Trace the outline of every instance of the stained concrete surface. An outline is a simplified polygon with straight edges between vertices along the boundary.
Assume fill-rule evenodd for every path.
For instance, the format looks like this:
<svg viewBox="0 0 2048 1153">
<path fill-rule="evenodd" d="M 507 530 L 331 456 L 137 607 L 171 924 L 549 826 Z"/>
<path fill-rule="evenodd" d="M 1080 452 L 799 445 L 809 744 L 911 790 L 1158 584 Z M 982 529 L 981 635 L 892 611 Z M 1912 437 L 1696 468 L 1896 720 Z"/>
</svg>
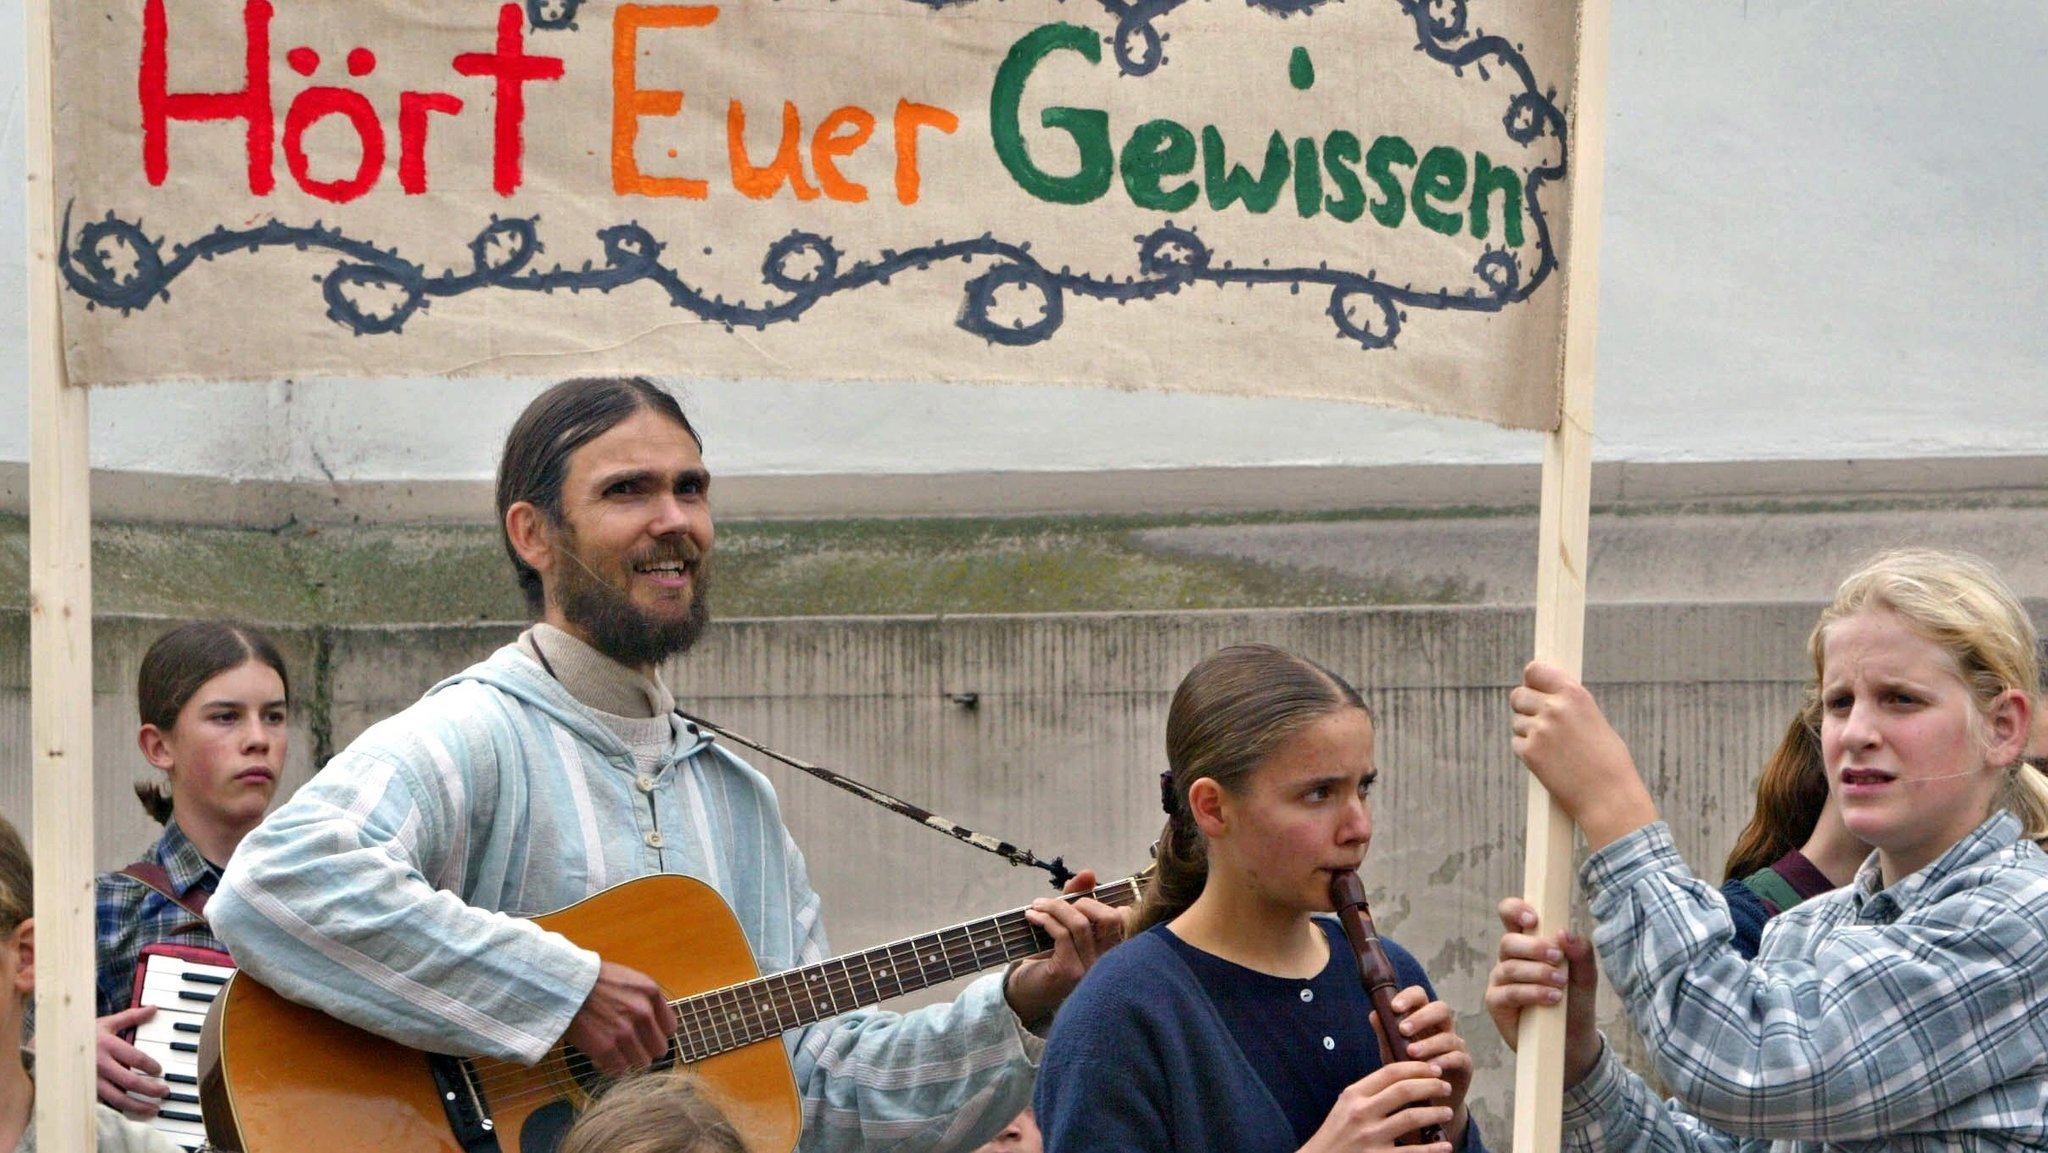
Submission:
<svg viewBox="0 0 2048 1153">
<path fill-rule="evenodd" d="M 1534 598 L 1537 521 L 1529 507 L 1465 507 L 1448 509 L 1403 507 L 1311 512 L 818 520 L 720 520 L 713 603 L 722 616 L 765 617 L 996 612 L 1140 611 L 1404 604 L 1526 604 Z M 523 614 L 496 531 L 483 519 L 464 524 L 289 524 L 271 529 L 119 522 L 94 525 L 95 604 L 106 613 L 176 616 L 233 614 L 268 622 L 347 625 L 520 619 Z M 2000 567 L 2022 595 L 2048 598 L 2048 485 L 2001 494 L 1780 505 L 1619 503 L 1595 512 L 1591 522 L 1588 595 L 1596 603 L 1819 600 L 1856 561 L 1883 547 L 1916 544 L 1976 551 Z M 26 606 L 28 559 L 26 519 L 0 515 L 0 609 Z"/>
<path fill-rule="evenodd" d="M 1917 545 L 1973 552 L 1995 564 L 2023 597 L 2048 597 L 2048 506 L 2017 502 L 2004 506 L 1614 513 L 1594 516 L 1589 535 L 1588 598 L 1601 603 L 1656 602 L 1688 603 L 1769 600 L 1825 600 L 1841 577 L 1876 550 Z M 1148 529 L 1132 534 L 1139 547 L 1184 556 L 1234 559 L 1339 581 L 1443 590 L 1456 603 L 1527 604 L 1535 598 L 1537 522 L 1531 515 L 1486 518 L 1356 519 L 1273 524 L 1195 525 Z"/>
</svg>

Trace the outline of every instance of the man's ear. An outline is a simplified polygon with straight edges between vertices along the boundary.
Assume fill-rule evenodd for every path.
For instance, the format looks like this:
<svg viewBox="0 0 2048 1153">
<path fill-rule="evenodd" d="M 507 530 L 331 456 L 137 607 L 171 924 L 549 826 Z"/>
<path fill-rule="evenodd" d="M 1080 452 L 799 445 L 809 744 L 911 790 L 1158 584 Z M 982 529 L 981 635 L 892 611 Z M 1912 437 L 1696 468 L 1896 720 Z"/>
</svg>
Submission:
<svg viewBox="0 0 2048 1153">
<path fill-rule="evenodd" d="M 35 986 L 34 962 L 35 958 L 34 933 L 34 917 L 21 921 L 5 940 L 4 947 L 15 955 L 17 961 L 14 992 L 24 996 L 33 995 Z"/>
<path fill-rule="evenodd" d="M 532 502 L 518 501 L 508 507 L 505 516 L 505 532 L 515 552 L 527 565 L 540 572 L 548 572 L 552 566 L 554 547 L 554 536 L 551 523 L 545 512 Z"/>
</svg>

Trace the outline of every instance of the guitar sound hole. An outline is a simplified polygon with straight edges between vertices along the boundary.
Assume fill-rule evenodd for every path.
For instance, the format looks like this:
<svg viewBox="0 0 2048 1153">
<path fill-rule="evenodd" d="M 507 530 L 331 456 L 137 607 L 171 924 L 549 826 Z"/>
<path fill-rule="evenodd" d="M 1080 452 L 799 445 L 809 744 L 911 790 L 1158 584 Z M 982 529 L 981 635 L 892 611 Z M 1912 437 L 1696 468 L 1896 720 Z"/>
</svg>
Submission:
<svg viewBox="0 0 2048 1153">
<path fill-rule="evenodd" d="M 580 1090 L 588 1097 L 596 1098 L 617 1079 L 605 1074 L 579 1049 L 572 1045 L 564 1049 L 565 1064 Z M 672 1068 L 681 1062 L 676 1038 L 671 1036 L 667 1050 L 651 1065 L 653 1071 L 664 1071 Z"/>
<path fill-rule="evenodd" d="M 522 1153 L 556 1153 L 574 1118 L 574 1111 L 567 1100 L 555 1100 L 533 1111 L 521 1127 L 520 1146 Z"/>
</svg>

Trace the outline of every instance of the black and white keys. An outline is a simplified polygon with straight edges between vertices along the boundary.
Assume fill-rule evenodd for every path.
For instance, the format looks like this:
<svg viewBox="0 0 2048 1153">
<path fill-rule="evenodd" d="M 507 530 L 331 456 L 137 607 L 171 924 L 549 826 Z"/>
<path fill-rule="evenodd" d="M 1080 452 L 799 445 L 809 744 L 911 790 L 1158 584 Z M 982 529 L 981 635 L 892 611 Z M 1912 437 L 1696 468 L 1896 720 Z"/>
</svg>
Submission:
<svg viewBox="0 0 2048 1153">
<path fill-rule="evenodd" d="M 229 966 L 206 964 L 171 955 L 148 953 L 140 959 L 145 968 L 140 984 L 139 1004 L 157 1006 L 158 1012 L 136 1029 L 135 1045 L 160 1063 L 170 1090 L 151 1125 L 186 1150 L 196 1150 L 206 1142 L 198 1095 L 198 1046 L 206 1013 L 234 970 Z"/>
</svg>

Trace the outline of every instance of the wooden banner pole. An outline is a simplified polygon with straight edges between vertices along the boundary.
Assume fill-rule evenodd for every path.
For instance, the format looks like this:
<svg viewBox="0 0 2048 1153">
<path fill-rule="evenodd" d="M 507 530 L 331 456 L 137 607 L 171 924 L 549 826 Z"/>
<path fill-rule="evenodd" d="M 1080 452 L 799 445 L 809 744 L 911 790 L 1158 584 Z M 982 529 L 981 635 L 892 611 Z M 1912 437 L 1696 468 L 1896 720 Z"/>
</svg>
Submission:
<svg viewBox="0 0 2048 1153">
<path fill-rule="evenodd" d="M 37 1001 L 36 1116 L 37 1147 L 47 1153 L 88 1153 L 97 1147 L 92 1101 L 95 1096 L 94 1012 L 92 672 L 88 392 L 68 385 L 62 342 L 56 194 L 51 0 L 27 0 L 25 11 L 30 409 L 30 592 Z"/>
<path fill-rule="evenodd" d="M 1591 472 L 1600 247 L 1605 158 L 1605 94 L 1610 46 L 1610 0 L 1581 0 L 1578 68 L 1571 116 L 1570 233 L 1565 268 L 1565 333 L 1561 380 L 1561 424 L 1546 438 L 1542 474 L 1534 651 L 1536 658 L 1582 674 Z M 1525 1013 L 1519 1030 L 1512 1148 L 1518 1153 L 1552 1153 L 1560 1147 L 1565 1019 L 1562 1007 Z M 1534 905 L 1545 933 L 1568 925 L 1574 844 L 1572 824 L 1548 792 L 1531 777 L 1528 794 L 1524 897 Z"/>
</svg>

